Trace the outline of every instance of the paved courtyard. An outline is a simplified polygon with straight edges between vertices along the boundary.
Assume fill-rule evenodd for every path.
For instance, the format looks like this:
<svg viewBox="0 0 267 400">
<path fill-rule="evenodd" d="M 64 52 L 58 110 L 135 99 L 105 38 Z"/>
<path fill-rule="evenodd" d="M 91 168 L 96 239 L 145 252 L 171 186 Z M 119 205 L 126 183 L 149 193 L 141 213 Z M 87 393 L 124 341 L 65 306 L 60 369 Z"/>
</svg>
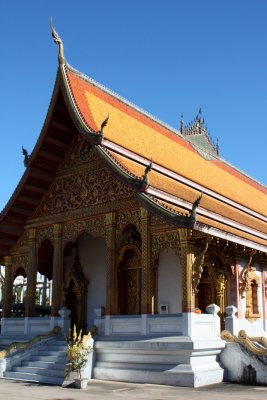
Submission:
<svg viewBox="0 0 267 400">
<path fill-rule="evenodd" d="M 174 399 L 179 400 L 214 400 L 225 399 L 229 400 L 233 399 L 238 400 L 266 400 L 267 396 L 267 387 L 257 386 L 246 386 L 226 383 L 198 389 L 173 387 L 168 386 L 144 384 L 132 384 L 117 382 L 111 382 L 91 380 L 86 390 L 82 390 L 71 388 L 64 388 L 56 386 L 42 385 L 15 381 L 11 381 L 0 379 L 0 400 L 59 400 L 101 400 L 116 399 L 121 400 L 125 399 L 130 400 L 170 400 Z"/>
</svg>

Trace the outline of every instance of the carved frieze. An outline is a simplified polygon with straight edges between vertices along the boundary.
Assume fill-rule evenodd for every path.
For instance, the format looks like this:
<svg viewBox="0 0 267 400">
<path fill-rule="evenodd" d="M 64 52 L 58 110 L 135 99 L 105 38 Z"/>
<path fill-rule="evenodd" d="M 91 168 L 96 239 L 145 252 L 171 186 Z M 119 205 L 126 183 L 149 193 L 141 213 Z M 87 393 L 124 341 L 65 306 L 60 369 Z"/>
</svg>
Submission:
<svg viewBox="0 0 267 400">
<path fill-rule="evenodd" d="M 53 244 L 54 233 L 53 232 L 53 226 L 51 225 L 49 226 L 41 227 L 37 229 L 37 246 L 39 247 L 45 239 L 49 239 Z"/>
<path fill-rule="evenodd" d="M 174 231 L 169 231 L 158 233 L 154 233 L 152 236 L 152 262 L 154 265 L 156 261 L 159 256 L 160 251 L 166 248 L 170 248 L 174 249 L 177 254 L 179 254 L 179 234 L 178 230 L 172 230 Z"/>
<path fill-rule="evenodd" d="M 13 251 L 15 251 L 26 246 L 27 246 L 28 242 L 28 231 L 24 231 L 18 240 L 16 244 L 13 249 L 15 250 Z"/>
<path fill-rule="evenodd" d="M 63 229 L 63 242 L 65 243 L 69 241 L 75 241 L 79 235 L 85 232 L 86 232 L 95 236 L 98 236 L 105 237 L 106 233 L 105 224 L 105 215 L 104 215 L 97 218 L 93 218 L 89 220 L 81 220 L 64 224 Z"/>
<path fill-rule="evenodd" d="M 28 263 L 29 259 L 27 254 L 20 254 L 18 255 L 14 255 L 13 258 L 13 270 L 15 273 L 17 269 L 21 267 L 22 268 L 26 271 L 27 271 Z"/>
<path fill-rule="evenodd" d="M 151 226 L 165 226 L 166 224 L 163 220 L 158 217 L 154 215 L 151 215 Z"/>
<path fill-rule="evenodd" d="M 38 217 L 60 213 L 64 213 L 70 211 L 103 204 L 110 202 L 115 202 L 121 199 L 127 199 L 133 195 L 133 190 L 116 179 L 107 168 L 100 168 L 95 170 L 84 170 L 75 174 L 57 178 L 48 194 L 35 214 L 34 217 Z"/>
<path fill-rule="evenodd" d="M 83 139 L 80 135 L 76 135 L 74 140 L 69 151 L 68 151 L 66 156 L 63 162 L 57 171 L 61 171 L 66 169 L 75 167 L 86 162 L 90 163 L 93 162 L 97 161 L 98 159 L 96 155 L 93 151 L 92 147 L 88 142 L 83 140 Z"/>
<path fill-rule="evenodd" d="M 122 211 L 117 213 L 117 235 L 119 235 L 124 228 L 129 224 L 134 224 L 140 233 L 141 227 L 141 217 L 140 208 L 137 209 L 134 209 Z"/>
</svg>

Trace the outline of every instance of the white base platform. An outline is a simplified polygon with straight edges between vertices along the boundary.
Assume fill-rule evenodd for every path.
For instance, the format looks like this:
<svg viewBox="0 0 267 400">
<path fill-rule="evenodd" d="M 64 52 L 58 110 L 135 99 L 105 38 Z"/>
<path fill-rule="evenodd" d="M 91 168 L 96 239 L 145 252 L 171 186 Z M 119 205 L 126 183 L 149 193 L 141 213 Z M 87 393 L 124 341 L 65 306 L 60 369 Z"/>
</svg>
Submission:
<svg viewBox="0 0 267 400">
<path fill-rule="evenodd" d="M 177 386 L 198 387 L 219 383 L 223 381 L 223 370 L 220 366 L 217 361 L 218 356 L 224 346 L 224 342 L 219 338 L 204 340 L 193 340 L 189 337 L 182 336 L 170 337 L 129 339 L 115 338 L 110 339 L 104 338 L 95 342 L 96 362 L 93 371 L 93 378 L 103 380 L 124 381 L 138 383 L 164 384 Z"/>
</svg>

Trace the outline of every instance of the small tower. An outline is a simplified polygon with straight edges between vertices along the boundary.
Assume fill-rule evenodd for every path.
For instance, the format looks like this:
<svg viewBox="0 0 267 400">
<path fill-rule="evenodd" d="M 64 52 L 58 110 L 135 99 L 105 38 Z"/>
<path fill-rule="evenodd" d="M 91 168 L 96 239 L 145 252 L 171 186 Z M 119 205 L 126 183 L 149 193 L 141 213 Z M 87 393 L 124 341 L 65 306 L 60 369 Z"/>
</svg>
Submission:
<svg viewBox="0 0 267 400">
<path fill-rule="evenodd" d="M 208 131 L 208 129 L 204 119 L 202 115 L 202 109 L 200 108 L 198 113 L 191 123 L 184 125 L 183 114 L 181 115 L 180 126 L 180 131 L 182 135 L 186 140 L 192 144 L 192 145 L 205 159 L 210 160 L 214 159 L 219 158 L 219 150 L 218 139 L 216 144 L 214 143 Z"/>
</svg>

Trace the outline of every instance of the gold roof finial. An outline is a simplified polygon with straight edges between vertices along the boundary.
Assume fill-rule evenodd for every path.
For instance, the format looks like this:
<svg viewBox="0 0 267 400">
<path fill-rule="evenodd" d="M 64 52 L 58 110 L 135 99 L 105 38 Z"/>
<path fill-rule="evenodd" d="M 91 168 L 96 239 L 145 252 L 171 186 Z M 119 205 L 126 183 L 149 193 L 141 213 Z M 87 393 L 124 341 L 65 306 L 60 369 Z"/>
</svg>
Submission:
<svg viewBox="0 0 267 400">
<path fill-rule="evenodd" d="M 61 64 L 65 63 L 64 48 L 63 42 L 62 40 L 55 29 L 52 23 L 52 16 L 50 19 L 50 23 L 52 34 L 53 39 L 55 43 L 59 46 L 59 51 L 58 58 L 59 64 Z"/>
</svg>

